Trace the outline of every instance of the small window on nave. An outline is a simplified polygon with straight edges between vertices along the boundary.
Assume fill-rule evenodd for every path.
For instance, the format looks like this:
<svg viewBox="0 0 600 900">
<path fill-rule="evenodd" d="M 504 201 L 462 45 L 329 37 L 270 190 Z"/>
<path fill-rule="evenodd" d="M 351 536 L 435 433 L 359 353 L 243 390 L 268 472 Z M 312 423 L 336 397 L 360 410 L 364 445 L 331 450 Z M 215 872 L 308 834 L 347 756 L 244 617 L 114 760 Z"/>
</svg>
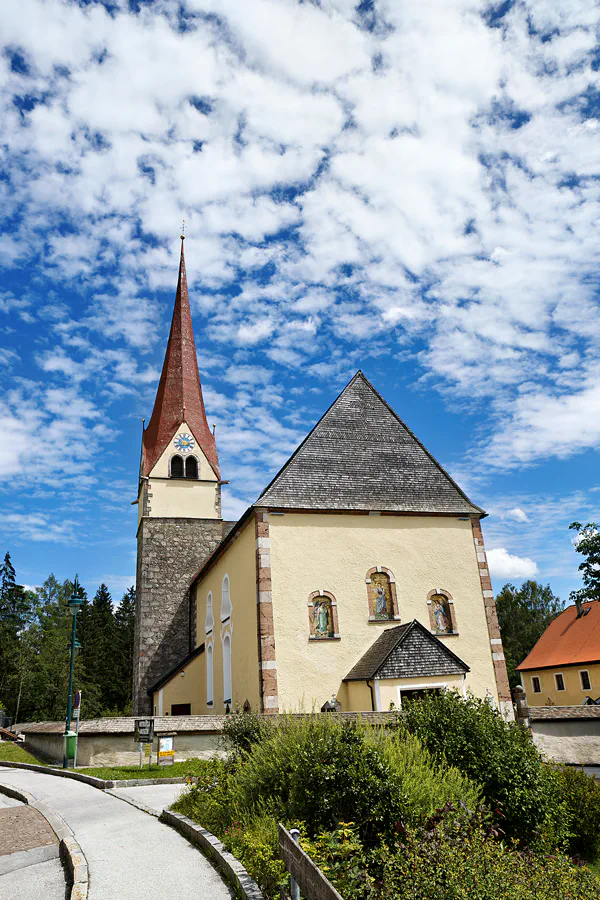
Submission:
<svg viewBox="0 0 600 900">
<path fill-rule="evenodd" d="M 198 463 L 196 458 L 192 456 L 188 456 L 185 461 L 185 474 L 186 478 L 198 479 Z"/>
<path fill-rule="evenodd" d="M 232 608 L 230 592 L 230 581 L 228 575 L 226 574 L 223 579 L 222 586 L 222 595 L 220 615 L 220 619 L 222 623 L 227 621 L 232 616 Z"/>
<path fill-rule="evenodd" d="M 176 455 L 171 458 L 170 473 L 171 478 L 180 478 L 184 477 L 184 462 L 181 456 Z"/>
</svg>

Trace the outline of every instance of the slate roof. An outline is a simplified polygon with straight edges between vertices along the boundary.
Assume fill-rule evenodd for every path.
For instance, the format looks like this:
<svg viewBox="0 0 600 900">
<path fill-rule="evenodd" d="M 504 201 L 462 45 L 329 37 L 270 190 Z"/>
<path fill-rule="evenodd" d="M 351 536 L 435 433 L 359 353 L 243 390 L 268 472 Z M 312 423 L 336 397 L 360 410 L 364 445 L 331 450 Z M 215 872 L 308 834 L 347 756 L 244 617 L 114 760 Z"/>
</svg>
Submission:
<svg viewBox="0 0 600 900">
<path fill-rule="evenodd" d="M 376 678 L 402 678 L 460 674 L 468 673 L 469 667 L 440 640 L 415 619 L 411 622 L 390 628 L 381 633 L 377 639 L 343 680 L 348 681 L 362 681 Z"/>
<path fill-rule="evenodd" d="M 569 606 L 552 621 L 523 662 L 516 669 L 522 671 L 573 665 L 600 662 L 600 601 L 583 602 L 584 615 L 578 618 L 575 605 Z"/>
<path fill-rule="evenodd" d="M 474 505 L 369 382 L 360 370 L 353 378 L 253 505 L 262 507 L 299 509 L 356 510 L 467 515 L 483 516 L 486 512 Z"/>
</svg>

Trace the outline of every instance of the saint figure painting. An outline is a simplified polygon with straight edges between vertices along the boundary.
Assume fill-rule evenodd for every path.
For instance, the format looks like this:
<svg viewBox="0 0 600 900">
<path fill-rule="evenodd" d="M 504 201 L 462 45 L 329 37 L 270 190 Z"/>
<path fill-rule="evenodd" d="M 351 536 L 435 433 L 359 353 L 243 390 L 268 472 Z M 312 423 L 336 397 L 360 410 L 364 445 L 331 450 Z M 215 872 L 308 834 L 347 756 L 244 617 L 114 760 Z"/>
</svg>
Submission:
<svg viewBox="0 0 600 900">
<path fill-rule="evenodd" d="M 387 573 L 381 572 L 371 574 L 371 581 L 373 601 L 374 616 L 378 619 L 392 619 L 394 615 L 393 608 L 393 603 L 390 584 L 390 579 Z"/>
<path fill-rule="evenodd" d="M 334 633 L 333 628 L 331 601 L 328 597 L 323 596 L 315 598 L 312 613 L 313 618 L 314 636 L 323 638 L 332 637 Z"/>
<path fill-rule="evenodd" d="M 434 594 L 431 598 L 433 616 L 437 633 L 443 634 L 452 632 L 452 626 L 451 615 L 448 600 L 443 594 Z"/>
</svg>

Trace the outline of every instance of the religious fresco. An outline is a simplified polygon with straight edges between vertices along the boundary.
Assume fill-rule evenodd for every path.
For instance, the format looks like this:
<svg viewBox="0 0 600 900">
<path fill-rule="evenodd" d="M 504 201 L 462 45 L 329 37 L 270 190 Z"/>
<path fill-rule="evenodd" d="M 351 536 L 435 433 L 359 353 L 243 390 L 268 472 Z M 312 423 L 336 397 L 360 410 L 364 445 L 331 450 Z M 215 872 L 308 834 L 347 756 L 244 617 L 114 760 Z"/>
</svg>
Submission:
<svg viewBox="0 0 600 900">
<path fill-rule="evenodd" d="M 453 633 L 452 618 L 448 598 L 441 594 L 436 594 L 431 595 L 431 609 L 433 620 L 435 624 L 435 631 L 439 634 Z"/>
<path fill-rule="evenodd" d="M 371 576 L 371 582 L 370 586 L 372 595 L 373 605 L 373 614 L 376 619 L 394 619 L 394 607 L 390 579 L 389 575 L 384 572 L 374 572 Z"/>
<path fill-rule="evenodd" d="M 314 637 L 319 638 L 330 638 L 334 636 L 334 628 L 332 602 L 330 598 L 326 596 L 319 596 L 314 599 L 311 613 L 311 632 Z"/>
</svg>

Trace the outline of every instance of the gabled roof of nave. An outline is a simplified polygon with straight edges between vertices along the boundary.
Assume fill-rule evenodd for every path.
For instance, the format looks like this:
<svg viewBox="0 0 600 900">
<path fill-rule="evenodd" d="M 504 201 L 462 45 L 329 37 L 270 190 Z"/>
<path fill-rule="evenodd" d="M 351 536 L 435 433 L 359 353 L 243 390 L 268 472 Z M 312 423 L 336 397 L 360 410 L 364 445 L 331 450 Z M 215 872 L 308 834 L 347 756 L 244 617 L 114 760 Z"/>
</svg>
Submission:
<svg viewBox="0 0 600 900">
<path fill-rule="evenodd" d="M 253 505 L 260 507 L 321 510 L 367 510 L 387 512 L 433 513 L 483 516 L 485 511 L 473 504 L 448 474 L 374 388 L 359 370 Z"/>
<path fill-rule="evenodd" d="M 178 284 L 170 332 L 161 375 L 151 419 L 143 433 L 142 444 L 142 475 L 148 476 L 183 422 L 187 424 L 197 443 L 204 453 L 216 475 L 220 477 L 218 456 L 215 439 L 209 428 L 204 406 L 193 331 L 185 265 L 183 240 L 182 236 Z"/>
</svg>

